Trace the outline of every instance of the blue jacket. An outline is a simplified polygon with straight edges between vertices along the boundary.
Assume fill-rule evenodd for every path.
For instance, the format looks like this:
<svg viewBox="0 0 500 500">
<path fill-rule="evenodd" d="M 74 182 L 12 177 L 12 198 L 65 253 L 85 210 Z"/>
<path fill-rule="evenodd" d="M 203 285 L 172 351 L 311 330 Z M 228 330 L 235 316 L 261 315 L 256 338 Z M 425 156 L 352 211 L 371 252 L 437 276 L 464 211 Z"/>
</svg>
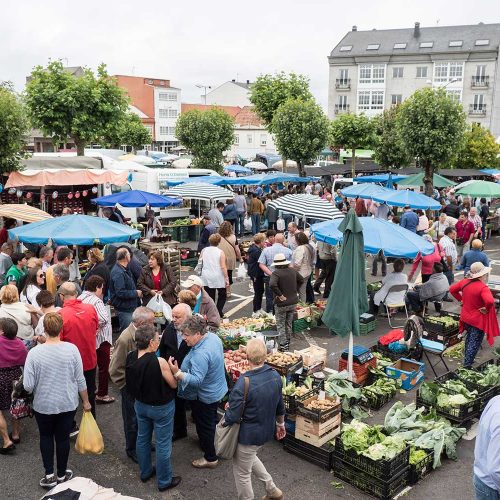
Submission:
<svg viewBox="0 0 500 500">
<path fill-rule="evenodd" d="M 110 277 L 109 290 L 111 303 L 117 311 L 128 312 L 132 312 L 138 307 L 138 297 L 135 282 L 130 270 L 126 269 L 118 263 L 116 263 L 111 270 Z"/>
<path fill-rule="evenodd" d="M 264 278 L 264 273 L 261 269 L 258 261 L 262 251 L 263 250 L 254 244 L 252 244 L 249 248 L 247 252 L 248 257 L 247 261 L 248 267 L 248 276 L 251 278 Z"/>
<path fill-rule="evenodd" d="M 237 219 L 238 215 L 237 207 L 234 203 L 230 203 L 225 206 L 223 211 L 222 213 L 224 220 L 233 221 Z"/>
<path fill-rule="evenodd" d="M 244 393 L 244 378 L 249 376 L 249 388 L 239 434 L 239 443 L 246 445 L 253 445 L 260 446 L 273 439 L 276 427 L 276 417 L 284 415 L 285 411 L 282 394 L 282 383 L 280 375 L 267 365 L 247 372 L 239 378 L 230 394 L 229 407 L 225 414 L 225 422 L 229 425 L 240 422 L 241 409 Z"/>
<path fill-rule="evenodd" d="M 464 271 L 465 276 L 470 270 L 471 265 L 476 262 L 481 262 L 485 267 L 489 267 L 489 260 L 485 253 L 479 250 L 471 249 L 464 254 L 462 258 L 461 265 Z"/>
<path fill-rule="evenodd" d="M 402 216 L 400 222 L 400 226 L 409 230 L 415 233 L 416 233 L 416 229 L 419 223 L 419 219 L 418 215 L 414 212 L 412 211 L 408 211 L 410 212 L 405 212 Z"/>
<path fill-rule="evenodd" d="M 193 346 L 182 362 L 181 370 L 184 374 L 184 378 L 178 382 L 178 393 L 179 397 L 189 400 L 199 400 L 204 403 L 211 404 L 220 401 L 226 394 L 228 389 L 225 376 L 225 372 L 223 348 L 222 342 L 218 336 L 211 332 L 207 332 L 204 336 L 197 344 Z"/>
</svg>

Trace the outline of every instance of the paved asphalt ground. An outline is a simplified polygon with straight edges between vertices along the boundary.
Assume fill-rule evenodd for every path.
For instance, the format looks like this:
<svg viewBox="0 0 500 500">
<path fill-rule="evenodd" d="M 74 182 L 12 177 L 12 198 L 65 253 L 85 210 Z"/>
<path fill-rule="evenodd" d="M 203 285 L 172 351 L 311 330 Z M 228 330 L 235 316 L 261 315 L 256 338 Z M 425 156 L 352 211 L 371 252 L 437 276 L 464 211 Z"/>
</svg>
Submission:
<svg viewBox="0 0 500 500">
<path fill-rule="evenodd" d="M 198 499 L 209 500 L 236 499 L 236 493 L 230 462 L 221 461 L 216 470 L 197 470 L 191 467 L 190 461 L 201 456 L 194 426 L 190 425 L 188 438 L 174 443 L 172 460 L 175 474 L 183 477 L 181 485 L 171 492 L 159 493 L 153 480 L 143 485 L 138 476 L 138 467 L 125 456 L 119 396 L 112 384 L 110 391 L 117 399 L 116 403 L 97 407 L 98 423 L 105 438 L 105 451 L 101 456 L 79 455 L 72 449 L 69 462 L 76 475 L 90 478 L 102 486 L 111 487 L 123 494 L 145 499 Z M 285 451 L 278 442 L 270 442 L 259 455 L 277 484 L 285 493 L 285 498 L 291 500 L 336 498 L 341 499 L 360 499 L 369 498 L 346 483 L 341 490 L 331 485 L 331 481 L 338 481 L 333 475 Z M 41 498 L 44 492 L 37 483 L 43 474 L 42 462 L 38 448 L 38 435 L 34 419 L 22 422 L 22 441 L 13 456 L 3 456 L 0 460 L 0 500 L 33 500 Z M 444 460 L 443 465 L 405 493 L 404 498 L 411 500 L 436 498 L 462 500 L 473 499 L 472 468 L 475 440 L 462 439 L 458 445 L 458 458 L 456 462 Z M 334 368 L 338 362 L 339 354 L 347 345 L 347 340 L 330 335 L 326 328 L 320 327 L 304 333 L 294 335 L 291 348 L 305 348 L 310 341 L 327 348 L 329 353 L 327 365 Z M 248 280 L 234 284 L 232 297 L 226 307 L 227 311 L 234 318 L 251 315 L 251 292 Z M 377 330 L 368 335 L 356 338 L 355 342 L 369 347 L 375 343 L 378 337 L 389 330 L 387 320 L 379 317 Z M 487 242 L 486 250 L 493 263 L 493 274 L 500 275 L 500 237 Z M 485 341 L 476 361 L 488 360 L 492 355 L 490 346 Z M 374 414 L 368 423 L 381 423 L 390 404 Z M 409 403 L 415 399 L 415 390 L 405 394 L 399 394 L 395 397 Z M 261 498 L 265 493 L 261 485 L 254 481 L 255 498 Z M 458 303 L 446 304 L 445 310 L 458 311 Z M 451 360 L 450 369 L 457 364 Z"/>
</svg>

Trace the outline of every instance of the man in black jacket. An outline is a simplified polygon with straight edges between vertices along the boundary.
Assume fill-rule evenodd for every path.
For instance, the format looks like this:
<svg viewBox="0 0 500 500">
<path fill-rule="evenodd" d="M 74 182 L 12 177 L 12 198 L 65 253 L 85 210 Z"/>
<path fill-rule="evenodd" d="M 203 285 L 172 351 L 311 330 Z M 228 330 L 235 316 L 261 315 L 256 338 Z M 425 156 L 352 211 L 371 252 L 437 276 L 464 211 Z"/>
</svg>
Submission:
<svg viewBox="0 0 500 500">
<path fill-rule="evenodd" d="M 184 359 L 190 350 L 190 348 L 183 339 L 180 328 L 183 323 L 193 315 L 191 309 L 186 303 L 182 303 L 175 306 L 172 310 L 172 322 L 167 325 L 162 335 L 159 348 L 160 356 L 167 360 L 172 356 L 177 362 L 178 366 L 181 366 Z M 185 406 L 185 400 L 176 396 L 175 403 L 173 441 L 183 438 L 187 436 L 187 424 Z"/>
</svg>

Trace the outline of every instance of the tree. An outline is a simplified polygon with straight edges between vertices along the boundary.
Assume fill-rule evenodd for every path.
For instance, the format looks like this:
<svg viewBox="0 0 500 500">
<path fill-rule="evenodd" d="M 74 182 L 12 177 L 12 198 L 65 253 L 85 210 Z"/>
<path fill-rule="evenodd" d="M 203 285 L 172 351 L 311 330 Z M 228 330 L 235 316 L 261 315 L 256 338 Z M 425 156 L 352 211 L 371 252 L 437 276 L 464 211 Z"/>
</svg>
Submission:
<svg viewBox="0 0 500 500">
<path fill-rule="evenodd" d="M 380 165 L 386 168 L 403 167 L 409 165 L 414 159 L 408 151 L 399 134 L 397 127 L 397 119 L 399 110 L 399 106 L 393 106 L 374 118 L 374 129 L 375 133 L 374 148 L 374 157 L 376 162 Z"/>
<path fill-rule="evenodd" d="M 25 136 L 29 128 L 29 123 L 24 105 L 15 93 L 11 84 L 6 82 L 0 83 L 0 173 L 5 174 L 15 170 L 19 167 L 20 161 L 27 155 L 23 150 L 25 142 Z"/>
<path fill-rule="evenodd" d="M 101 64 L 98 69 L 96 76 L 90 69 L 84 68 L 82 76 L 74 76 L 67 72 L 60 61 L 51 61 L 46 68 L 38 66 L 33 70 L 30 80 L 26 86 L 26 100 L 31 118 L 34 125 L 42 130 L 46 136 L 52 137 L 57 142 L 66 142 L 68 137 L 73 138 L 77 147 L 78 155 L 83 155 L 85 145 L 90 142 L 95 141 L 106 133 L 106 129 L 121 120 L 128 107 L 128 100 L 123 91 L 107 73 L 105 65 Z"/>
<path fill-rule="evenodd" d="M 495 143 L 495 139 L 489 130 L 477 125 L 473 124 L 469 126 L 464 135 L 463 145 L 458 151 L 455 159 L 453 163 L 456 168 L 474 168 L 478 169 L 485 168 L 494 168 L 497 164 L 497 155 L 500 154 L 500 145 Z"/>
<path fill-rule="evenodd" d="M 445 89 L 441 88 L 437 89 L 426 88 L 418 90 L 402 104 L 398 116 L 397 126 L 402 140 L 406 148 L 413 156 L 418 158 L 424 169 L 424 178 L 425 192 L 428 196 L 432 196 L 433 190 L 433 176 L 435 169 L 449 161 L 453 157 L 454 153 L 461 144 L 466 127 L 465 116 L 461 103 L 448 96 Z"/>
<path fill-rule="evenodd" d="M 214 107 L 205 111 L 200 111 L 195 109 L 182 114 L 177 121 L 176 130 L 176 136 L 183 145 L 194 154 L 193 166 L 213 169 L 220 172 L 222 170 L 223 152 L 229 149 L 234 141 L 234 122 L 231 116 L 219 108 Z"/>
<path fill-rule="evenodd" d="M 304 165 L 315 159 L 317 155 L 327 144 L 329 132 L 329 122 L 322 110 L 315 102 L 298 99 L 290 99 L 279 106 L 274 115 L 272 126 L 274 131 L 277 148 L 283 157 L 296 160 L 300 176 L 305 176 L 305 170 Z"/>
<path fill-rule="evenodd" d="M 151 143 L 152 139 L 150 131 L 142 124 L 140 117 L 133 113 L 129 112 L 125 113 L 120 121 L 107 127 L 106 133 L 100 141 L 104 146 L 112 148 L 118 148 L 122 145 L 126 145 L 131 146 L 133 151 L 141 148 L 145 145 Z"/>
<path fill-rule="evenodd" d="M 352 177 L 354 178 L 356 174 L 355 170 L 356 160 L 355 152 L 358 148 L 370 146 L 374 140 L 374 126 L 372 120 L 364 114 L 357 115 L 353 113 L 346 113 L 341 115 L 331 122 L 330 130 L 331 138 L 331 143 L 338 147 L 342 147 L 345 149 L 351 149 L 352 159 Z"/>
</svg>

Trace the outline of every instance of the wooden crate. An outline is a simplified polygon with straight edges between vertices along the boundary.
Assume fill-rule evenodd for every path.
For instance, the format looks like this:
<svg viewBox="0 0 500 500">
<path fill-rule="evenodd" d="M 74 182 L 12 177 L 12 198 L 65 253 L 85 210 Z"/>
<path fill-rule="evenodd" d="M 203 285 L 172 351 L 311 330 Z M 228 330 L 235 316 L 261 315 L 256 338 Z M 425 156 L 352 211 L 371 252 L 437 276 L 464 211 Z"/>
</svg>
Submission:
<svg viewBox="0 0 500 500">
<path fill-rule="evenodd" d="M 340 419 L 338 419 L 336 425 L 328 431 L 321 435 L 320 436 L 304 431 L 298 427 L 296 422 L 295 438 L 317 447 L 321 447 L 322 446 L 340 434 L 341 424 Z"/>
<path fill-rule="evenodd" d="M 341 421 L 341 414 L 339 413 L 330 419 L 324 422 L 317 422 L 307 418 L 301 415 L 297 415 L 296 420 L 297 429 L 298 427 L 304 432 L 313 435 L 319 436 L 323 435 L 327 433 L 338 426 Z"/>
<path fill-rule="evenodd" d="M 300 350 L 295 350 L 294 353 L 303 357 L 303 364 L 308 367 L 313 366 L 322 362 L 326 363 L 327 354 L 327 350 L 323 348 L 316 346 L 311 345 L 308 348 Z"/>
</svg>

